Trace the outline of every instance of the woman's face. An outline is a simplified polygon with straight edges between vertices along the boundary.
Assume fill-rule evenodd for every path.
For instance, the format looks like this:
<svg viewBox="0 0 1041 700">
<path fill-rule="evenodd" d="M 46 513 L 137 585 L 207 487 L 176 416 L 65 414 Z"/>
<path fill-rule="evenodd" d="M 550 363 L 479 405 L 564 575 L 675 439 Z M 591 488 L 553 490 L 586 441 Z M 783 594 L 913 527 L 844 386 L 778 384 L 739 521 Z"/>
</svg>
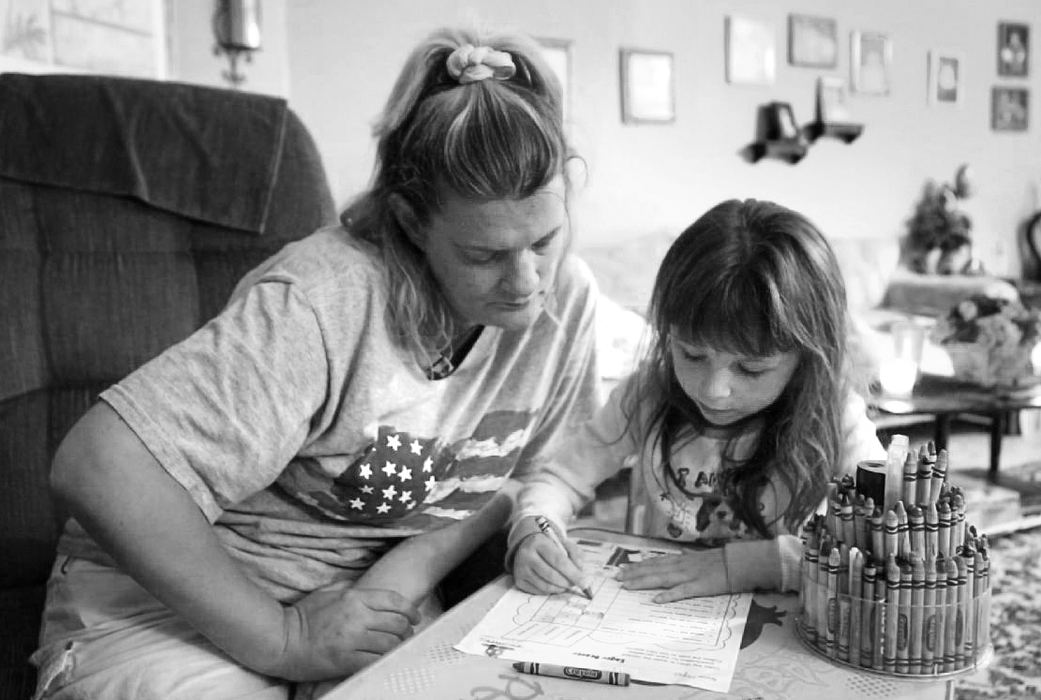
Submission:
<svg viewBox="0 0 1041 700">
<path fill-rule="evenodd" d="M 725 426 L 757 413 L 774 403 L 786 387 L 798 365 L 798 356 L 794 351 L 761 356 L 747 356 L 718 351 L 712 348 L 683 341 L 673 333 L 670 337 L 670 349 L 676 378 L 683 390 L 699 408 L 706 420 L 711 424 Z"/>
<path fill-rule="evenodd" d="M 473 200 L 450 194 L 442 197 L 442 207 L 433 215 L 426 231 L 423 248 L 429 264 L 457 319 L 468 326 L 478 324 L 517 330 L 525 328 L 538 318 L 552 285 L 568 237 L 564 179 L 558 176 L 545 187 L 526 199 Z"/>
</svg>

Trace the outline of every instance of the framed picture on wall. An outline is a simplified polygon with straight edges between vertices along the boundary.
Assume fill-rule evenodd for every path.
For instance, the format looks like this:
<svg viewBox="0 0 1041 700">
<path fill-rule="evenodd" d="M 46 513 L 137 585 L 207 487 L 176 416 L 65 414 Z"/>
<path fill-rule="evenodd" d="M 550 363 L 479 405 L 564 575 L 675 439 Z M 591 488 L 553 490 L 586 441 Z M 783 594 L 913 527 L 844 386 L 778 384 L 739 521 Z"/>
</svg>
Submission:
<svg viewBox="0 0 1041 700">
<path fill-rule="evenodd" d="M 673 82 L 673 54 L 668 52 L 633 49 L 622 49 L 620 53 L 622 95 L 622 117 L 624 123 L 672 123 L 675 118 Z"/>
<path fill-rule="evenodd" d="M 788 33 L 789 37 L 788 56 L 790 65 L 820 68 L 833 68 L 837 65 L 838 53 L 838 43 L 837 22 L 834 18 L 797 14 L 790 14 L 788 20 Z"/>
<path fill-rule="evenodd" d="M 1024 77 L 1028 75 L 1029 65 L 1029 25 L 1020 23 L 1002 22 L 998 24 L 998 42 L 997 59 L 999 76 L 1016 77 Z"/>
<path fill-rule="evenodd" d="M 892 45 L 888 36 L 883 33 L 852 31 L 850 42 L 850 51 L 851 89 L 857 93 L 871 95 L 888 95 L 890 91 L 892 56 Z"/>
<path fill-rule="evenodd" d="M 1026 131 L 1029 123 L 1029 90 L 1025 88 L 1015 88 L 994 86 L 992 90 L 991 111 L 991 123 L 993 131 Z"/>
<path fill-rule="evenodd" d="M 964 59 L 959 53 L 943 50 L 936 50 L 928 52 L 928 105 L 951 106 L 959 105 L 962 101 L 965 88 L 964 83 Z"/>
<path fill-rule="evenodd" d="M 564 121 L 568 122 L 571 106 L 570 84 L 571 80 L 571 42 L 567 40 L 551 38 L 537 38 L 543 57 L 553 71 L 561 85 L 562 91 L 562 104 Z"/>
<path fill-rule="evenodd" d="M 726 81 L 732 84 L 759 85 L 769 85 L 774 83 L 776 71 L 776 45 L 774 27 L 770 24 L 737 16 L 726 16 L 725 23 Z"/>
<path fill-rule="evenodd" d="M 841 78 L 830 76 L 820 76 L 817 81 L 815 121 L 821 124 L 840 123 L 849 122 L 850 116 L 847 101 L 845 81 Z"/>
</svg>

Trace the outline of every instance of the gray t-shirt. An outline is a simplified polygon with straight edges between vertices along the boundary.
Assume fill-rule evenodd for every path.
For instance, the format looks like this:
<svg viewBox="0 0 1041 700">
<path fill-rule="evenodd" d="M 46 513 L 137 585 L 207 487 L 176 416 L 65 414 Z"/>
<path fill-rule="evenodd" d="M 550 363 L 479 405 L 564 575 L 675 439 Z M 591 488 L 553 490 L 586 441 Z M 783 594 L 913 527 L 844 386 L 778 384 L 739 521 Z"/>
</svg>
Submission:
<svg viewBox="0 0 1041 700">
<path fill-rule="evenodd" d="M 334 226 L 289 245 L 243 279 L 225 310 L 186 340 L 163 353 L 102 394 L 166 470 L 191 494 L 230 552 L 256 581 L 281 599 L 291 599 L 335 580 L 353 580 L 399 538 L 436 529 L 475 513 L 507 479 L 532 472 L 549 442 L 591 415 L 596 403 L 594 308 L 595 289 L 588 268 L 570 255 L 562 264 L 553 301 L 530 328 L 518 332 L 486 327 L 458 369 L 444 380 L 429 380 L 412 356 L 389 335 L 386 323 L 387 286 L 377 250 Z M 97 550 L 74 524 L 63 546 L 67 550 Z"/>
</svg>

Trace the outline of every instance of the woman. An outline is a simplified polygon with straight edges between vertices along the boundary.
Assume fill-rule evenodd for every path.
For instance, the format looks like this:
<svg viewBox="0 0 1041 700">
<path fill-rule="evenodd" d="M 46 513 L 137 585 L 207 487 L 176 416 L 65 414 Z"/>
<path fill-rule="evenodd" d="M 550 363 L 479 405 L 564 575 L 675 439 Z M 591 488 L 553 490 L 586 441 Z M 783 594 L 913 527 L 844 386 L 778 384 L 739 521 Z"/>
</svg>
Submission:
<svg viewBox="0 0 1041 700">
<path fill-rule="evenodd" d="M 533 43 L 518 37 L 487 37 L 442 29 L 420 44 L 407 59 L 376 128 L 377 160 L 372 186 L 343 213 L 342 224 L 290 245 L 243 279 L 224 312 L 197 332 L 106 391 L 63 441 L 55 457 L 52 487 L 74 516 L 64 534 L 52 577 L 37 663 L 43 697 L 287 697 L 290 681 L 333 679 L 350 674 L 400 643 L 432 608 L 428 594 L 443 575 L 508 517 L 507 482 L 533 469 L 547 443 L 591 413 L 595 391 L 590 273 L 565 254 L 570 234 L 567 208 L 569 147 L 562 131 L 560 88 Z"/>
</svg>

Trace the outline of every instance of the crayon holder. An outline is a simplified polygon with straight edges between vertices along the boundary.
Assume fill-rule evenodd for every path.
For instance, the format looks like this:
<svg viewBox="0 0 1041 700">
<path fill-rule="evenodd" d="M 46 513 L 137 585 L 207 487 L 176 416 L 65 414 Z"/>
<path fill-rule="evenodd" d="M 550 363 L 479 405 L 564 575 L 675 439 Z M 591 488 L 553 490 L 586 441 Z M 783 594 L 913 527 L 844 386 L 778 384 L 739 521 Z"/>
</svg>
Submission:
<svg viewBox="0 0 1041 700">
<path fill-rule="evenodd" d="M 988 663 L 993 653 L 990 637 L 990 590 L 975 596 L 958 597 L 957 586 L 950 586 L 947 594 L 953 593 L 953 600 L 933 605 L 888 602 L 884 600 L 860 598 L 842 594 L 819 600 L 816 593 L 825 593 L 824 588 L 814 592 L 802 591 L 803 606 L 796 620 L 797 634 L 806 647 L 830 661 L 856 669 L 905 679 L 933 680 L 970 672 Z"/>
</svg>

